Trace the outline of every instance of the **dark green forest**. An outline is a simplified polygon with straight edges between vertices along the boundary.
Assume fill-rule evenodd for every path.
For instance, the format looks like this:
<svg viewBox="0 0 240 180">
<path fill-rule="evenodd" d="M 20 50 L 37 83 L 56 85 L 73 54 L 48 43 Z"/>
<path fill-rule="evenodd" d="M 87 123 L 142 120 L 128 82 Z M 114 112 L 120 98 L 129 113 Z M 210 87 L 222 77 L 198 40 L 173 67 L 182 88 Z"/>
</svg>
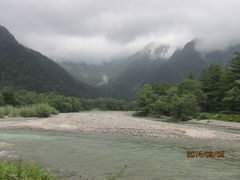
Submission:
<svg viewBox="0 0 240 180">
<path fill-rule="evenodd" d="M 137 103 L 137 114 L 145 116 L 149 115 L 154 116 L 171 116 L 176 119 L 185 120 L 191 119 L 193 118 L 206 119 L 210 118 L 224 120 L 240 121 L 240 52 L 236 52 L 234 58 L 230 59 L 227 65 L 222 68 L 216 64 L 212 64 L 201 72 L 199 81 L 195 80 L 190 72 L 188 78 L 175 84 L 167 83 L 160 83 L 148 84 L 138 90 L 136 95 Z"/>
<path fill-rule="evenodd" d="M 72 112 L 86 111 L 91 110 L 115 110 L 119 111 L 130 110 L 135 110 L 135 103 L 119 99 L 107 98 L 86 99 L 84 98 L 70 97 L 58 94 L 59 93 L 41 93 L 41 94 L 29 91 L 23 90 L 17 90 L 13 88 L 9 87 L 3 87 L 0 91 L 0 106 L 2 106 L 0 109 L 0 117 L 7 116 L 17 116 L 30 117 L 34 116 L 47 117 L 52 114 L 56 114 L 59 112 L 63 113 Z M 35 112 L 39 110 L 39 113 Z"/>
</svg>

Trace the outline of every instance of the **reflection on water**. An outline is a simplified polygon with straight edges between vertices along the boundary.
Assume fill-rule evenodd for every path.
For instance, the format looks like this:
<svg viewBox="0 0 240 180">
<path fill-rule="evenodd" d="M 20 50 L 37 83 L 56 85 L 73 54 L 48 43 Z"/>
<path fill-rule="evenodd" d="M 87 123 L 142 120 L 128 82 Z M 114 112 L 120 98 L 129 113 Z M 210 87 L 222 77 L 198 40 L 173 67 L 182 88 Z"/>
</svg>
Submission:
<svg viewBox="0 0 240 180">
<path fill-rule="evenodd" d="M 81 176 L 97 179 L 105 179 L 107 173 L 117 170 L 127 164 L 127 166 L 119 180 L 135 180 L 184 179 L 197 179 L 201 180 L 213 179 L 220 180 L 233 179 L 240 180 L 240 142 L 235 142 L 211 140 L 172 139 L 135 137 L 107 135 L 95 135 L 71 133 L 50 132 L 23 130 L 0 130 L 0 141 L 10 143 L 16 144 L 16 146 L 10 148 L 11 151 L 22 152 L 24 159 L 33 159 L 37 160 L 43 165 L 50 168 L 53 172 L 61 172 L 70 179 L 75 179 Z M 190 159 L 186 158 L 187 151 L 225 151 L 225 158 L 199 159 Z"/>
</svg>

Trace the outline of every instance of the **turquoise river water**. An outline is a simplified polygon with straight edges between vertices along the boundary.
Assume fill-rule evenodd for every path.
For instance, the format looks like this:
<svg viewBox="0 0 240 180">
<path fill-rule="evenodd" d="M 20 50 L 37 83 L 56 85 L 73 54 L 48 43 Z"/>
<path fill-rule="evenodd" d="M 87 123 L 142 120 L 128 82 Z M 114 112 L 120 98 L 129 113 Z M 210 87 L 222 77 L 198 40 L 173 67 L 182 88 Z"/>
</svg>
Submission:
<svg viewBox="0 0 240 180">
<path fill-rule="evenodd" d="M 99 135 L 45 131 L 19 130 L 0 130 L 0 142 L 12 143 L 16 145 L 6 150 L 21 153 L 24 160 L 36 160 L 43 166 L 49 168 L 52 172 L 63 175 L 67 179 L 77 179 L 81 176 L 86 179 L 102 180 L 106 179 L 107 174 L 111 172 L 117 172 L 127 165 L 118 180 L 176 180 L 226 180 L 231 179 L 236 180 L 240 180 L 240 142 L 223 141 L 217 140 L 182 139 L 135 137 L 103 134 Z M 225 158 L 197 158 L 191 159 L 186 157 L 187 151 L 225 151 Z"/>
</svg>

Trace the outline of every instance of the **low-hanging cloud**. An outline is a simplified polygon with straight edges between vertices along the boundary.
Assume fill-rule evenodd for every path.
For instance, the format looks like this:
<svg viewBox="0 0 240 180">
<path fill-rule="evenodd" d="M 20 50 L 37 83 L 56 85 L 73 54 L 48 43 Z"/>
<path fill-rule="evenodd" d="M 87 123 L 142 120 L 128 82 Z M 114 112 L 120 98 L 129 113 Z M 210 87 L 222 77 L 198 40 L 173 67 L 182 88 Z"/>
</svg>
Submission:
<svg viewBox="0 0 240 180">
<path fill-rule="evenodd" d="M 187 0 L 127 0 L 116 1 L 112 0 L 41 0 L 0 0 L 0 24 L 7 27 L 15 36 L 20 42 L 51 57 L 56 60 L 60 60 L 83 61 L 91 63 L 98 63 L 110 59 L 115 56 L 127 55 L 143 47 L 147 44 L 152 42 L 169 44 L 173 46 L 182 46 L 187 42 L 193 39 L 201 39 L 201 43 L 197 46 L 200 51 L 207 51 L 217 49 L 223 49 L 229 46 L 240 43 L 240 28 L 239 17 L 240 13 L 239 9 L 240 3 L 238 0 L 203 0 L 199 1 Z"/>
</svg>

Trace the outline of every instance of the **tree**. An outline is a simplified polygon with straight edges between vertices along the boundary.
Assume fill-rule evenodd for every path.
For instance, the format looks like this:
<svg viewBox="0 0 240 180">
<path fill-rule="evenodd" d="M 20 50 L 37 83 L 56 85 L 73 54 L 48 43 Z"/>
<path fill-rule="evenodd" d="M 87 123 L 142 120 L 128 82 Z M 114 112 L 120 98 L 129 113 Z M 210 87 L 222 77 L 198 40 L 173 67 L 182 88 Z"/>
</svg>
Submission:
<svg viewBox="0 0 240 180">
<path fill-rule="evenodd" d="M 4 100 L 4 104 L 7 105 L 11 105 L 15 106 L 19 104 L 19 100 L 17 99 L 16 94 L 15 94 L 13 89 L 11 88 L 3 88 L 2 93 L 2 94 Z"/>
<path fill-rule="evenodd" d="M 240 111 L 240 88 L 236 87 L 233 88 L 226 93 L 226 95 L 223 100 L 226 106 L 227 110 L 232 111 Z"/>
<path fill-rule="evenodd" d="M 189 72 L 187 78 L 193 80 L 194 80 L 194 76 L 192 72 Z"/>
<path fill-rule="evenodd" d="M 153 105 L 153 113 L 157 115 L 170 115 L 170 110 L 169 105 L 171 104 L 168 104 L 166 100 L 166 96 L 163 96 L 163 97 L 156 101 Z"/>
<path fill-rule="evenodd" d="M 222 74 L 220 84 L 221 82 L 221 86 L 222 94 L 224 95 L 223 102 L 224 110 L 233 111 L 240 111 L 239 98 L 240 94 L 239 96 L 240 90 L 239 92 L 240 86 L 240 52 L 236 52 L 235 55 L 235 57 L 229 60 L 229 62 L 224 71 Z"/>
<path fill-rule="evenodd" d="M 184 79 L 186 80 L 183 80 L 178 84 L 177 89 L 178 87 L 177 92 L 178 96 L 182 96 L 182 95 L 191 93 L 192 94 L 196 96 L 197 102 L 199 105 L 204 106 L 206 102 L 206 97 L 203 91 L 202 90 L 201 84 L 197 81 L 189 79 Z"/>
<path fill-rule="evenodd" d="M 235 78 L 238 79 L 240 79 L 240 52 L 236 52 L 235 55 L 235 57 L 229 60 L 229 70 L 233 73 L 235 74 Z"/>
<path fill-rule="evenodd" d="M 153 108 L 153 104 L 158 100 L 159 100 L 159 95 L 154 93 L 153 89 L 151 85 L 146 85 L 142 88 L 140 88 L 136 94 L 137 102 L 137 110 L 142 112 L 145 116 L 146 115 L 152 112 Z"/>
<path fill-rule="evenodd" d="M 0 93 L 0 106 L 2 106 L 6 103 L 4 103 L 4 98 L 1 92 Z"/>
<path fill-rule="evenodd" d="M 174 101 L 171 107 L 171 114 L 177 119 L 182 120 L 186 120 L 190 119 L 196 115 L 200 110 L 200 108 L 197 102 L 196 96 L 195 96 L 192 94 L 185 94 L 179 97 L 176 97 L 175 102 Z"/>
<path fill-rule="evenodd" d="M 212 64 L 207 68 L 203 70 L 200 76 L 200 80 L 202 87 L 203 92 L 206 94 L 206 102 L 204 110 L 209 111 L 216 111 L 221 109 L 221 104 L 223 96 L 223 94 L 221 90 L 221 84 L 220 82 L 222 71 L 220 66 L 215 64 Z"/>
<path fill-rule="evenodd" d="M 172 85 L 168 83 L 164 82 L 160 82 L 162 83 L 155 83 L 151 85 L 152 89 L 154 93 L 160 95 L 158 96 L 166 95 L 168 90 L 172 87 Z"/>
</svg>

